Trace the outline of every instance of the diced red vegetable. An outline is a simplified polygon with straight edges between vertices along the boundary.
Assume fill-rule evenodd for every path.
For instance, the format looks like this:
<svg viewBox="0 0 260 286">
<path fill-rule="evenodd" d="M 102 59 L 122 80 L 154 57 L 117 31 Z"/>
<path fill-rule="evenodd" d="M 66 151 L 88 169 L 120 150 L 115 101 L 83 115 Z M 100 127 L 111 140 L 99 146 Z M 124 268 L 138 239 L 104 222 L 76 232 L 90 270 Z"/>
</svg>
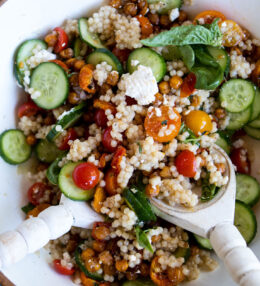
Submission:
<svg viewBox="0 0 260 286">
<path fill-rule="evenodd" d="M 192 152 L 188 150 L 183 150 L 185 151 L 181 151 L 177 156 L 175 160 L 175 163 L 178 173 L 186 177 L 192 178 L 195 176 L 196 172 L 196 158 L 193 152 Z"/>
<path fill-rule="evenodd" d="M 69 275 L 69 276 L 74 274 L 75 270 L 74 268 L 70 269 L 67 268 L 61 265 L 61 260 L 57 259 L 53 261 L 54 269 L 60 274 L 65 275 Z"/>
<path fill-rule="evenodd" d="M 57 27 L 53 30 L 57 32 L 58 36 L 57 42 L 56 43 L 54 47 L 54 51 L 55 53 L 59 53 L 63 50 L 67 48 L 69 40 L 68 36 L 64 30 L 60 27 Z"/>
</svg>

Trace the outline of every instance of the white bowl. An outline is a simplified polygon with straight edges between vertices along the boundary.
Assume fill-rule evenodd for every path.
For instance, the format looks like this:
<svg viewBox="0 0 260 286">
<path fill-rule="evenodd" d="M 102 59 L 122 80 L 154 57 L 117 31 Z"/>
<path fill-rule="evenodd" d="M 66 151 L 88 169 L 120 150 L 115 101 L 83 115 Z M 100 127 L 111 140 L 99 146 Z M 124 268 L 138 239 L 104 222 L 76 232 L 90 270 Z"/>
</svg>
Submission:
<svg viewBox="0 0 260 286">
<path fill-rule="evenodd" d="M 22 91 L 16 86 L 13 74 L 13 56 L 16 48 L 23 40 L 44 34 L 50 29 L 61 24 L 66 19 L 73 18 L 89 14 L 100 6 L 103 0 L 29 0 L 8 0 L 0 9 L 0 37 L 1 41 L 0 50 L 1 59 L 0 64 L 0 92 L 1 96 L 0 109 L 0 133 L 5 129 L 15 127 L 16 120 L 15 113 L 16 108 L 19 102 L 23 101 Z M 9 230 L 13 229 L 25 218 L 20 209 L 26 202 L 26 198 L 25 194 L 28 183 L 23 180 L 22 176 L 18 175 L 16 167 L 8 165 L 0 159 L 1 186 L 0 191 L 0 233 Z M 35 285 L 39 286 L 54 285 L 73 285 L 70 279 L 57 274 L 49 265 L 50 258 L 45 250 L 30 255 L 22 261 L 3 271 L 6 276 L 17 286 L 22 286 Z M 208 9 L 214 9 L 223 12 L 227 17 L 235 20 L 255 35 L 260 38 L 259 22 L 260 0 L 219 0 L 215 1 L 207 0 L 194 0 L 194 5 L 186 9 L 192 16 L 200 11 Z M 224 268 L 220 263 L 220 267 L 214 272 L 202 274 L 199 279 L 187 284 L 191 286 L 220 286 L 218 285 L 227 286 L 235 285 L 231 280 Z M 258 231 L 257 236 L 251 246 L 260 259 L 260 236 Z M 260 147 L 255 140 L 249 139 L 251 150 L 254 154 L 252 155 L 260 154 Z M 259 178 L 260 162 L 253 162 L 253 174 Z M 260 204 L 254 209 L 257 213 L 258 221 L 260 220 Z"/>
</svg>

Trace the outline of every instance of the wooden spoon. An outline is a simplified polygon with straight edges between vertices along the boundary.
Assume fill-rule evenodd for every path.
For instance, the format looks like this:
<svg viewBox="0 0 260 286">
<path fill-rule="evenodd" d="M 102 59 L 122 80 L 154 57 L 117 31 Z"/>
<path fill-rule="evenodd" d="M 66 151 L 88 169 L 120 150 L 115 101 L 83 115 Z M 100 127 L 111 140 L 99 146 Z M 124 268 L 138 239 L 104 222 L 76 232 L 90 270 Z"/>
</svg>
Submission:
<svg viewBox="0 0 260 286">
<path fill-rule="evenodd" d="M 224 261 L 225 265 L 235 282 L 242 286 L 260 286 L 260 264 L 257 258 L 250 248 L 248 248 L 244 239 L 238 230 L 233 224 L 234 220 L 236 189 L 236 181 L 234 167 L 227 154 L 219 147 L 215 145 L 214 151 L 225 158 L 227 170 L 226 171 L 229 179 L 227 185 L 219 191 L 216 197 L 212 200 L 206 203 L 201 203 L 196 207 L 191 210 L 184 207 L 173 207 L 163 201 L 153 198 L 151 202 L 157 215 L 166 220 L 196 234 L 210 239 L 210 241 L 217 255 Z"/>
</svg>

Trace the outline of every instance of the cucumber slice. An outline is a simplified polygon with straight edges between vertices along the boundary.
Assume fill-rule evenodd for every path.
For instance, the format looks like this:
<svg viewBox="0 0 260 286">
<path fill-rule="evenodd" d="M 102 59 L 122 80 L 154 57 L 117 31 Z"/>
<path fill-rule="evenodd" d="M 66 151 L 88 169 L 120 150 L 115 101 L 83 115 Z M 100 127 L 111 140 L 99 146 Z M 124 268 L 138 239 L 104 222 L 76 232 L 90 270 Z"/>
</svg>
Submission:
<svg viewBox="0 0 260 286">
<path fill-rule="evenodd" d="M 86 103 L 82 103 L 72 108 L 68 111 L 63 113 L 65 115 L 60 116 L 59 119 L 55 125 L 46 136 L 47 140 L 51 142 L 55 140 L 60 133 L 62 133 L 62 131 L 74 125 L 79 119 L 83 114 L 86 106 Z"/>
<path fill-rule="evenodd" d="M 252 121 L 247 125 L 253 128 L 260 128 L 260 116 L 258 116 L 255 120 Z"/>
<path fill-rule="evenodd" d="M 89 272 L 85 266 L 85 265 L 81 258 L 82 249 L 79 247 L 78 246 L 75 252 L 75 261 L 78 266 L 80 269 L 88 278 L 93 279 L 97 281 L 102 281 L 103 279 L 103 278 L 102 274 L 94 273 L 96 272 Z"/>
<path fill-rule="evenodd" d="M 10 129 L 3 132 L 0 137 L 0 154 L 3 159 L 8 163 L 13 165 L 20 164 L 26 161 L 30 158 L 31 152 L 31 146 L 26 142 L 26 138 L 22 131 L 20 130 L 14 129 Z"/>
<path fill-rule="evenodd" d="M 223 137 L 219 136 L 219 137 L 215 143 L 217 145 L 220 147 L 228 154 L 230 153 L 230 145 L 228 143 Z"/>
<path fill-rule="evenodd" d="M 242 202 L 237 200 L 235 206 L 235 212 L 234 225 L 236 226 L 247 243 L 248 244 L 253 240 L 256 234 L 257 230 L 257 223 L 256 218 L 254 213 L 249 206 Z"/>
<path fill-rule="evenodd" d="M 237 113 L 245 110 L 253 103 L 255 95 L 255 92 L 254 85 L 250 82 L 246 80 L 240 79 L 232 79 L 223 84 L 223 85 L 220 91 L 220 98 L 221 106 L 225 108 L 228 111 Z"/>
<path fill-rule="evenodd" d="M 199 246 L 201 248 L 209 250 L 212 250 L 213 248 L 211 244 L 209 239 L 201 237 L 201 236 L 194 234 L 193 234 L 195 239 Z"/>
<path fill-rule="evenodd" d="M 61 168 L 60 166 L 59 168 L 59 163 L 62 159 L 65 156 L 63 155 L 54 160 L 50 166 L 48 167 L 46 175 L 48 179 L 52 184 L 57 185 L 58 185 L 58 179 Z"/>
<path fill-rule="evenodd" d="M 47 110 L 56 108 L 63 104 L 66 99 L 68 95 L 69 89 L 69 83 L 67 75 L 63 68 L 55 63 L 49 62 L 42 63 L 35 68 L 32 73 L 30 87 L 37 91 L 38 91 L 42 94 L 36 98 L 32 98 L 37 105 L 42 108 Z"/>
<path fill-rule="evenodd" d="M 257 118 L 259 118 L 260 114 L 260 89 L 257 87 L 255 87 L 256 89 L 255 97 L 252 105 L 252 114 L 250 120 L 252 121 L 256 119 Z"/>
<path fill-rule="evenodd" d="M 130 190 L 131 189 L 126 188 L 123 192 L 123 196 L 126 202 L 130 209 L 132 209 L 135 213 L 140 221 L 144 222 L 149 221 L 155 221 L 156 217 L 153 212 L 151 206 L 149 202 L 143 193 L 138 190 L 135 189 L 135 193 Z"/>
<path fill-rule="evenodd" d="M 19 84 L 23 85 L 24 73 L 25 71 L 29 69 L 26 63 L 26 60 L 33 55 L 33 51 L 38 45 L 43 49 L 47 49 L 47 45 L 44 41 L 37 39 L 31 39 L 33 40 L 28 40 L 22 43 L 18 48 L 15 58 L 14 68 L 15 72 L 16 79 L 18 80 Z"/>
<path fill-rule="evenodd" d="M 135 280 L 131 281 L 127 281 L 122 284 L 122 286 L 156 286 L 156 284 L 155 284 L 150 280 Z"/>
<path fill-rule="evenodd" d="M 241 128 L 245 125 L 247 124 L 247 123 L 250 119 L 252 111 L 252 109 L 250 106 L 249 108 L 241 112 L 237 113 L 233 113 L 229 112 L 228 114 L 230 118 L 229 125 L 228 123 L 227 129 L 230 130 L 237 130 Z"/>
<path fill-rule="evenodd" d="M 253 128 L 248 126 L 245 126 L 244 129 L 247 134 L 252 137 L 258 140 L 260 140 L 260 129 Z"/>
<path fill-rule="evenodd" d="M 226 76 L 228 75 L 230 67 L 230 57 L 227 52 L 226 52 L 224 48 L 219 48 L 211 46 L 207 46 L 207 49 L 209 53 L 216 61 L 219 64 Z"/>
<path fill-rule="evenodd" d="M 180 8 L 182 5 L 183 0 L 147 0 L 148 4 L 155 4 L 160 3 L 162 4 L 162 8 L 160 8 L 157 12 L 160 14 L 168 14 L 169 11 L 176 8 Z"/>
<path fill-rule="evenodd" d="M 47 163 L 51 163 L 58 157 L 59 157 L 64 154 L 64 151 L 58 149 L 56 145 L 55 144 L 50 142 L 45 139 L 42 139 L 37 145 L 35 150 L 36 152 L 37 158 L 41 161 Z"/>
<path fill-rule="evenodd" d="M 185 261 L 186 262 L 189 258 L 191 254 L 191 252 L 190 248 L 188 248 L 178 247 L 176 251 L 173 253 L 176 258 L 183 257 Z"/>
<path fill-rule="evenodd" d="M 119 60 L 113 53 L 106 49 L 98 49 L 93 52 L 87 57 L 86 61 L 88 64 L 92 64 L 95 66 L 100 63 L 105 62 L 111 66 L 112 66 L 112 69 L 116 71 L 120 74 L 124 73 L 123 72 L 123 68 Z"/>
<path fill-rule="evenodd" d="M 244 174 L 236 174 L 236 199 L 241 201 L 252 207 L 254 205 L 257 203 L 260 197 L 260 186 L 258 182 L 254 177 Z"/>
<path fill-rule="evenodd" d="M 73 170 L 74 170 L 76 166 L 80 164 L 80 162 L 76 162 L 78 163 L 68 163 L 64 166 L 62 168 L 59 175 L 58 180 L 58 184 L 63 194 L 67 197 L 73 200 L 80 201 L 86 201 L 92 198 L 94 194 L 94 189 L 88 190 L 84 190 L 80 188 L 77 187 L 74 183 L 72 176 Z"/>
<path fill-rule="evenodd" d="M 149 48 L 139 48 L 135 50 L 129 55 L 129 57 L 127 63 L 127 68 L 130 73 L 133 73 L 138 67 L 138 65 L 134 66 L 133 64 L 132 66 L 132 61 L 138 61 L 140 65 L 146 66 L 151 68 L 155 77 L 158 83 L 159 82 L 160 82 L 166 73 L 166 64 L 164 58 L 160 55 L 151 49 Z"/>
<path fill-rule="evenodd" d="M 81 38 L 76 38 L 74 42 L 73 47 L 74 55 L 76 58 L 81 56 L 85 56 L 87 52 L 87 48 L 88 48 L 87 44 L 80 39 Z M 84 52 L 84 53 L 81 52 L 85 51 Z"/>
<path fill-rule="evenodd" d="M 89 31 L 88 22 L 86 18 L 80 18 L 78 21 L 79 32 L 81 40 L 89 45 L 94 48 L 104 48 L 104 46 L 96 34 L 92 33 Z"/>
</svg>

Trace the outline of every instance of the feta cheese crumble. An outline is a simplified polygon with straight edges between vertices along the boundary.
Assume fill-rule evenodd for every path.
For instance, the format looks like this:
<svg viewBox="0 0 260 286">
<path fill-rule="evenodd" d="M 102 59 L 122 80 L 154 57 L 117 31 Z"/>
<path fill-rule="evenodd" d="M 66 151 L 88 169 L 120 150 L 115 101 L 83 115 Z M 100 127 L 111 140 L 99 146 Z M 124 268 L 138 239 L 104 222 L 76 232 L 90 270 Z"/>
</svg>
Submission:
<svg viewBox="0 0 260 286">
<path fill-rule="evenodd" d="M 118 86 L 120 90 L 125 91 L 125 94 L 130 97 L 136 99 L 139 105 L 147 105 L 151 103 L 155 100 L 155 95 L 158 91 L 158 89 L 157 82 L 152 72 L 151 68 L 140 65 L 139 65 L 137 70 L 131 74 L 127 74 L 123 75 L 118 85 Z"/>
</svg>

